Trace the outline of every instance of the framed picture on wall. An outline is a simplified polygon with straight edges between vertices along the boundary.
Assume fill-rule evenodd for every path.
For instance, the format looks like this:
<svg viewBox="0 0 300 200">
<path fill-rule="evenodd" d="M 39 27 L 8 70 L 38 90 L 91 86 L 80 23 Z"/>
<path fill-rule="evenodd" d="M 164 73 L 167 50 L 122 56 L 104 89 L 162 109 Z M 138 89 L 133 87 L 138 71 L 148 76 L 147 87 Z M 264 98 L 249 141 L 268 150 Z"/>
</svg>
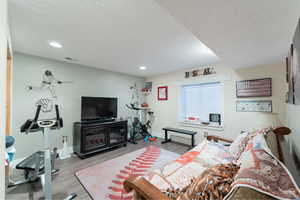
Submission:
<svg viewBox="0 0 300 200">
<path fill-rule="evenodd" d="M 296 105 L 300 105 L 300 19 L 298 25 L 299 26 L 297 26 L 293 41 L 292 58 L 291 62 L 293 82 L 294 101 L 295 106 Z"/>
<path fill-rule="evenodd" d="M 157 93 L 158 99 L 159 100 L 168 100 L 168 86 L 160 86 L 162 87 L 158 87 Z"/>
<path fill-rule="evenodd" d="M 294 51 L 293 43 L 290 48 L 290 50 L 287 58 L 286 59 L 287 78 L 288 84 L 288 90 L 286 100 L 287 103 L 291 104 L 295 104 L 295 94 L 294 83 L 295 85 L 294 73 L 295 69 L 293 67 L 293 49 Z"/>
</svg>

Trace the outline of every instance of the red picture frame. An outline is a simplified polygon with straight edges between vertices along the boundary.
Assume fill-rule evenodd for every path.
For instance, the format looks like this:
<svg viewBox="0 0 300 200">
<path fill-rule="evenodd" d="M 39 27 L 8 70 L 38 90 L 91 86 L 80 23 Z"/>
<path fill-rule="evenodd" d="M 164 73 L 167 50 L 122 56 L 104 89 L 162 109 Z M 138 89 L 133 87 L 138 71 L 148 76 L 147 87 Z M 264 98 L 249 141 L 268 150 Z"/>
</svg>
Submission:
<svg viewBox="0 0 300 200">
<path fill-rule="evenodd" d="M 163 101 L 168 100 L 168 86 L 160 86 L 162 87 L 158 87 L 157 90 L 157 97 L 159 101 Z"/>
</svg>

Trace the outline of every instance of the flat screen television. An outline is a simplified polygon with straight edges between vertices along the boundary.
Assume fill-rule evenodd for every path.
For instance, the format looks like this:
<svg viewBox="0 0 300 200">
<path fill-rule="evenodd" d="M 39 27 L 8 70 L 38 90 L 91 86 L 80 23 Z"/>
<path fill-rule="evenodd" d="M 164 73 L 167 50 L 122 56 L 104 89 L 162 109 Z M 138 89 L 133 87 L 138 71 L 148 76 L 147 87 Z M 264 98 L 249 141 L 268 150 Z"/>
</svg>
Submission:
<svg viewBox="0 0 300 200">
<path fill-rule="evenodd" d="M 81 121 L 96 120 L 106 120 L 110 119 L 117 118 L 117 98 L 97 97 L 81 97 Z"/>
</svg>

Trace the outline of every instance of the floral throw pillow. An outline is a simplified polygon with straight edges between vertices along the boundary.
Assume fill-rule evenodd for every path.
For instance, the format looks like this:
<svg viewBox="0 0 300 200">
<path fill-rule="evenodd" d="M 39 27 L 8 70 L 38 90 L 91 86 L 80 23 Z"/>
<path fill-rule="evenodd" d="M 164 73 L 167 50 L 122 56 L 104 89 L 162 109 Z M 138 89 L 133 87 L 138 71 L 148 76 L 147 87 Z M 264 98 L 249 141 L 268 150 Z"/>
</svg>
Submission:
<svg viewBox="0 0 300 200">
<path fill-rule="evenodd" d="M 229 149 L 230 154 L 233 156 L 235 161 L 238 161 L 246 148 L 248 144 L 255 136 L 259 135 L 263 136 L 269 133 L 271 129 L 269 128 L 264 128 L 250 133 L 248 132 L 242 132 L 234 141 L 230 146 Z"/>
</svg>

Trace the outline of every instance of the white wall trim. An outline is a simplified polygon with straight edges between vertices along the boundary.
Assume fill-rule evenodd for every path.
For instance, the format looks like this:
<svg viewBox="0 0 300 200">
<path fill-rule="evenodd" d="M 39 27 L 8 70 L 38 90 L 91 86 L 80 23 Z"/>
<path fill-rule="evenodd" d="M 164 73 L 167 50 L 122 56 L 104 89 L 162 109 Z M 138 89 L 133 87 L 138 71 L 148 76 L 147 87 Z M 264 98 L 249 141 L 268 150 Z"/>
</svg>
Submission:
<svg viewBox="0 0 300 200">
<path fill-rule="evenodd" d="M 208 130 L 223 131 L 224 131 L 224 127 L 223 126 L 219 126 L 205 125 L 197 124 L 193 124 L 186 122 L 179 122 L 177 123 L 181 126 L 190 127 L 201 129 Z"/>
<path fill-rule="evenodd" d="M 0 165 L 0 175 L 1 179 L 0 182 L 0 199 L 5 199 L 5 170 L 4 163 L 3 163 L 5 159 L 5 125 L 6 112 L 5 105 L 6 89 L 5 87 L 6 83 L 6 79 L 7 57 L 7 31 L 8 26 L 7 11 L 7 0 L 1 0 L 0 3 L 0 159 L 3 164 Z"/>
</svg>

